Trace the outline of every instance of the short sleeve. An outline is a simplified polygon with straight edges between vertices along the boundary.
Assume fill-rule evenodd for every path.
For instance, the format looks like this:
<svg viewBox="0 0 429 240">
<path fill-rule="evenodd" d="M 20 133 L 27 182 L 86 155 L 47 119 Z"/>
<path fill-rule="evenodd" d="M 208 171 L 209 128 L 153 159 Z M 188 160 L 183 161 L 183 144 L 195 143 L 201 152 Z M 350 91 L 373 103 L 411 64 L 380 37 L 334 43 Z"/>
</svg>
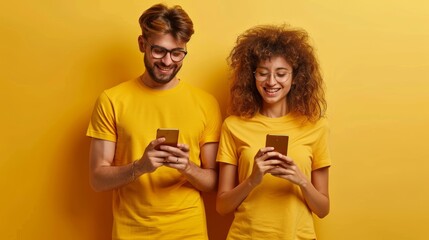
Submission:
<svg viewBox="0 0 429 240">
<path fill-rule="evenodd" d="M 222 121 L 222 119 L 220 109 L 217 101 L 214 97 L 210 96 L 207 101 L 207 104 L 204 110 L 205 110 L 206 125 L 201 138 L 200 141 L 200 146 L 204 145 L 205 143 L 214 142 L 219 142 L 220 132 Z"/>
<path fill-rule="evenodd" d="M 217 157 L 217 162 L 230 163 L 228 164 L 238 165 L 237 160 L 238 158 L 234 138 L 231 132 L 228 127 L 227 120 L 223 123 L 222 127 Z"/>
<path fill-rule="evenodd" d="M 90 137 L 116 142 L 117 136 L 116 132 L 115 115 L 113 104 L 105 92 L 103 92 L 96 101 L 87 131 L 86 135 Z"/>
<path fill-rule="evenodd" d="M 331 157 L 329 149 L 328 140 L 330 131 L 329 126 L 327 120 L 323 117 L 318 124 L 319 125 L 318 136 L 317 140 L 313 146 L 313 158 L 312 169 L 315 170 L 321 168 L 326 167 L 331 165 Z"/>
</svg>

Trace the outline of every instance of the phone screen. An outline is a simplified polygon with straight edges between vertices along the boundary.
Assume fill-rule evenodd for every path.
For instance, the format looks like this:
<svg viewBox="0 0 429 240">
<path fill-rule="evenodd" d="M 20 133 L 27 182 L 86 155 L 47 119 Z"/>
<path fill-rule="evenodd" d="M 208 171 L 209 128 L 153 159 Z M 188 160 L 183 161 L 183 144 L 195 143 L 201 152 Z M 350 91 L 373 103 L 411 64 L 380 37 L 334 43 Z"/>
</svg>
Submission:
<svg viewBox="0 0 429 240">
<path fill-rule="evenodd" d="M 288 149 L 288 143 L 289 137 L 288 135 L 278 134 L 267 134 L 266 139 L 266 147 L 274 147 L 274 150 L 284 155 L 287 155 Z"/>
</svg>

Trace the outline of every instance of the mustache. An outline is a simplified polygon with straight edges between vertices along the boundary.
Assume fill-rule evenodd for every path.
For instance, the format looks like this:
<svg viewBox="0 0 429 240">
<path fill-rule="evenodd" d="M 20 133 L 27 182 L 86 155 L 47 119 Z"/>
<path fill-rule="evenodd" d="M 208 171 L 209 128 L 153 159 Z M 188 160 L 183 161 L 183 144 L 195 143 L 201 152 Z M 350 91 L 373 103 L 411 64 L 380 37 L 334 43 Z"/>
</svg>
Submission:
<svg viewBox="0 0 429 240">
<path fill-rule="evenodd" d="M 159 63 L 154 63 L 157 65 L 164 68 L 173 68 L 178 64 L 171 63 L 173 64 L 167 65 L 162 62 L 157 62 Z"/>
</svg>

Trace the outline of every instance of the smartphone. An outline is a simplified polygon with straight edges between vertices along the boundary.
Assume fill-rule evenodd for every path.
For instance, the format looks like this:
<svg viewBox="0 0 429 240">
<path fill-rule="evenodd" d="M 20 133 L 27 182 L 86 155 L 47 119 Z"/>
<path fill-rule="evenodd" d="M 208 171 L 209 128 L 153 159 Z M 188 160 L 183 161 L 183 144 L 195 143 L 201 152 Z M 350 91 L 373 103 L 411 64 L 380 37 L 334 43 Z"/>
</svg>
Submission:
<svg viewBox="0 0 429 240">
<path fill-rule="evenodd" d="M 266 137 L 266 147 L 274 147 L 274 151 L 276 151 L 286 156 L 287 156 L 288 148 L 288 143 L 289 137 L 288 135 L 280 134 L 267 134 Z"/>
<path fill-rule="evenodd" d="M 166 139 L 164 142 L 156 147 L 158 150 L 160 145 L 167 145 L 175 147 L 177 147 L 179 133 L 179 129 L 175 128 L 158 128 L 156 137 L 157 139 L 163 137 Z"/>
</svg>

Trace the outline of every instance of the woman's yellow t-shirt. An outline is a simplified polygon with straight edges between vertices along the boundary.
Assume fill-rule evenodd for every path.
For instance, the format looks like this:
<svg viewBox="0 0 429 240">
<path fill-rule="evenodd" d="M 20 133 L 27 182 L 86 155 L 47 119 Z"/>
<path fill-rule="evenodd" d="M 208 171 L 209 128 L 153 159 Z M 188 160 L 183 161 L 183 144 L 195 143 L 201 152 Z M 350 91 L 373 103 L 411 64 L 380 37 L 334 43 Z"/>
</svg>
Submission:
<svg viewBox="0 0 429 240">
<path fill-rule="evenodd" d="M 270 118 L 257 113 L 253 118 L 245 119 L 235 116 L 228 117 L 223 124 L 219 146 L 217 161 L 230 164 L 237 165 L 238 179 L 240 183 L 249 177 L 252 171 L 255 156 L 259 149 L 265 147 L 266 134 L 285 134 L 289 136 L 288 156 L 292 158 L 303 173 L 310 179 L 312 170 L 330 166 L 331 162 L 327 141 L 329 129 L 325 117 L 314 123 L 307 122 L 303 117 L 298 117 L 291 114 L 278 118 Z M 286 180 L 267 174 L 263 178 L 263 182 L 253 190 L 235 211 L 235 216 L 228 235 L 228 239 L 244 240 L 249 239 L 278 239 L 291 240 L 316 238 L 313 225 L 312 213 L 307 206 L 299 187 Z"/>
</svg>

